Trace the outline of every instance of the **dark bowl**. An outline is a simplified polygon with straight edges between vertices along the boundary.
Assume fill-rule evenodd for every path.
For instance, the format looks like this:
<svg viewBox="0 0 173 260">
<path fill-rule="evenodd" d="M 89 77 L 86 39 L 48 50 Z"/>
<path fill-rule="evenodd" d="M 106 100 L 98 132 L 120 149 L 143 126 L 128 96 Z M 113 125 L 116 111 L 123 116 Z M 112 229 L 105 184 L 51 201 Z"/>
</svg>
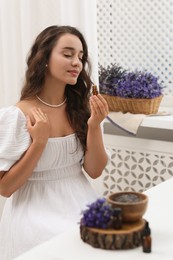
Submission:
<svg viewBox="0 0 173 260">
<path fill-rule="evenodd" d="M 122 210 L 122 218 L 123 222 L 135 222 L 140 220 L 146 211 L 148 204 L 148 198 L 145 194 L 138 192 L 126 191 L 128 192 L 120 192 L 114 193 L 108 196 L 107 201 L 115 208 L 121 208 Z"/>
</svg>

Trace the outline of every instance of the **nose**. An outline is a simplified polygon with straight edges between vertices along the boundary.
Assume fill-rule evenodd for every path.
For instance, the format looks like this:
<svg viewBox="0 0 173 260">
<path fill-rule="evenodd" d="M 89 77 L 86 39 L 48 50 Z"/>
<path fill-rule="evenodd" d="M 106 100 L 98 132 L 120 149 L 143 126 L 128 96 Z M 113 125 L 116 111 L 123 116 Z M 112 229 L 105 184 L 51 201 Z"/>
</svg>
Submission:
<svg viewBox="0 0 173 260">
<path fill-rule="evenodd" d="M 81 65 L 81 61 L 78 56 L 74 56 L 76 57 L 73 57 L 72 61 L 72 65 L 75 66 L 80 66 Z"/>
</svg>

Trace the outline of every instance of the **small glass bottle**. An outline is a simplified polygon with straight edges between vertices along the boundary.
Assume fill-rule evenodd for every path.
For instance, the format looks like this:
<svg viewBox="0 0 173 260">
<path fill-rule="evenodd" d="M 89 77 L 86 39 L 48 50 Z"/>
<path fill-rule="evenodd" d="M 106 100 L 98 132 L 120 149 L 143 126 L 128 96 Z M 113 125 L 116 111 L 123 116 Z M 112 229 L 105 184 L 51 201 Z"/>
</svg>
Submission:
<svg viewBox="0 0 173 260">
<path fill-rule="evenodd" d="M 114 230 L 115 229 L 121 229 L 122 227 L 122 209 L 120 208 L 114 208 L 113 210 L 113 214 L 112 221 Z"/>
<path fill-rule="evenodd" d="M 92 93 L 93 95 L 97 95 L 98 93 L 97 86 L 96 85 L 92 85 Z"/>
<path fill-rule="evenodd" d="M 146 221 L 144 229 L 142 233 L 142 242 L 143 252 L 148 253 L 152 252 L 151 251 L 152 241 L 151 234 L 151 230 L 149 226 L 149 223 Z"/>
</svg>

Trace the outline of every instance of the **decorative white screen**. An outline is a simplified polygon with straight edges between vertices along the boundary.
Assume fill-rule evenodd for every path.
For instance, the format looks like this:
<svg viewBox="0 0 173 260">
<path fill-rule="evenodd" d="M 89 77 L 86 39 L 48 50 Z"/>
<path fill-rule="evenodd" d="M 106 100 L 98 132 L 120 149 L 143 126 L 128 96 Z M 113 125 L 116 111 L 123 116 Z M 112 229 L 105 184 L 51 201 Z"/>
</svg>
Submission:
<svg viewBox="0 0 173 260">
<path fill-rule="evenodd" d="M 165 95 L 173 95 L 173 14 L 173 0 L 97 0 L 97 7 L 98 25 L 97 23 L 98 34 L 99 64 L 106 66 L 112 63 L 116 63 L 122 66 L 123 68 L 133 70 L 137 69 L 142 70 L 146 70 L 159 77 L 159 81 L 163 81 Z"/>
<path fill-rule="evenodd" d="M 173 158 L 172 154 L 163 153 L 155 152 L 144 150 L 138 151 L 134 149 L 130 149 L 116 148 L 110 146 L 106 148 L 109 149 L 111 156 L 109 163 L 105 169 L 103 174 L 102 183 L 102 194 L 105 196 L 117 191 L 121 191 L 125 190 L 130 191 L 130 190 L 135 191 L 142 192 L 172 177 L 173 177 Z"/>
</svg>

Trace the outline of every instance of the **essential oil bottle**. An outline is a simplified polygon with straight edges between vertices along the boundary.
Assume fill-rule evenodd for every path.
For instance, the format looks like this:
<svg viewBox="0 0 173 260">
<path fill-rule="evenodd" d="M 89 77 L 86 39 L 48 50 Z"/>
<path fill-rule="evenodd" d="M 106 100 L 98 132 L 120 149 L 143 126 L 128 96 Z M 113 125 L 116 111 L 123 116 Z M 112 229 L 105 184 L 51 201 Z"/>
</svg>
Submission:
<svg viewBox="0 0 173 260">
<path fill-rule="evenodd" d="M 120 208 L 114 208 L 113 213 L 113 228 L 116 229 L 121 229 L 122 227 L 122 209 Z"/>
<path fill-rule="evenodd" d="M 92 93 L 93 95 L 97 95 L 98 93 L 97 86 L 96 85 L 92 85 Z"/>
<path fill-rule="evenodd" d="M 143 252 L 148 253 L 152 252 L 151 251 L 152 242 L 151 233 L 151 229 L 150 229 L 148 221 L 146 221 L 144 229 L 142 233 L 142 242 Z"/>
</svg>

